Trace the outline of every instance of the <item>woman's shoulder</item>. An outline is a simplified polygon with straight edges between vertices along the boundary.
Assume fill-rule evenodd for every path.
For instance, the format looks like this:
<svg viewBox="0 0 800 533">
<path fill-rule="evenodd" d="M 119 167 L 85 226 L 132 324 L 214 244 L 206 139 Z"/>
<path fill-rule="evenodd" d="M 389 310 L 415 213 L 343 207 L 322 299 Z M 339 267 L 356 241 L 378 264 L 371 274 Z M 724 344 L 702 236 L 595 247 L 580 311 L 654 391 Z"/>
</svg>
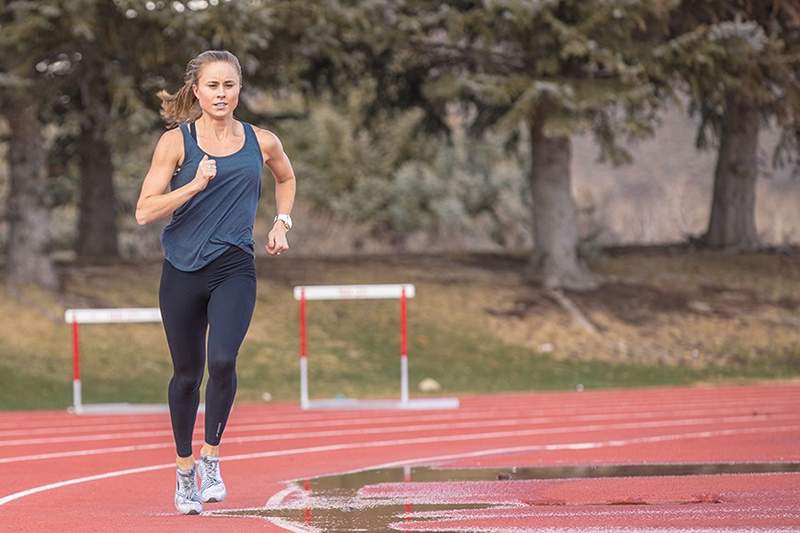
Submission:
<svg viewBox="0 0 800 533">
<path fill-rule="evenodd" d="M 252 128 L 260 142 L 271 142 L 269 143 L 277 142 L 279 143 L 280 141 L 275 133 L 271 131 L 264 128 L 259 127 L 255 125 L 251 124 Z"/>
<path fill-rule="evenodd" d="M 183 138 L 183 134 L 180 126 L 176 126 L 165 131 L 160 135 L 159 143 L 163 142 L 172 145 L 177 145 L 179 142 L 182 146 Z"/>
<path fill-rule="evenodd" d="M 271 158 L 282 151 L 282 145 L 280 140 L 276 134 L 271 131 L 251 124 L 252 127 L 262 151 Z"/>
<path fill-rule="evenodd" d="M 182 133 L 179 127 L 175 127 L 164 131 L 160 136 L 156 145 L 155 152 L 156 156 L 177 161 L 182 160 L 184 149 L 184 142 Z"/>
</svg>

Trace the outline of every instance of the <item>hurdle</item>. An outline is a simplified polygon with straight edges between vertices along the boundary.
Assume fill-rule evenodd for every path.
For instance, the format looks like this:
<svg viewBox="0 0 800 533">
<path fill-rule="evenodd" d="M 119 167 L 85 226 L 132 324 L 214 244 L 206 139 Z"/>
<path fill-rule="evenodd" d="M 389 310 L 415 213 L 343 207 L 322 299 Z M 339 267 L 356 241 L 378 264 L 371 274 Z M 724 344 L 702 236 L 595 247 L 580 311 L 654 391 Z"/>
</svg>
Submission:
<svg viewBox="0 0 800 533">
<path fill-rule="evenodd" d="M 407 300 L 415 296 L 415 288 L 413 284 L 357 284 L 355 285 L 316 285 L 294 286 L 293 291 L 294 298 L 299 302 L 299 356 L 300 378 L 300 403 L 302 409 L 446 409 L 459 408 L 459 400 L 455 398 L 431 398 L 409 399 L 407 333 Z M 310 400 L 309 392 L 306 303 L 310 300 L 353 300 L 357 299 L 399 299 L 400 303 L 400 400 L 374 400 L 342 399 Z"/>
<path fill-rule="evenodd" d="M 75 414 L 126 413 L 155 413 L 168 411 L 168 406 L 164 404 L 99 403 L 95 404 L 84 404 L 82 400 L 82 390 L 80 370 L 80 324 L 140 323 L 161 322 L 160 308 L 98 308 L 96 309 L 66 309 L 65 314 L 65 322 L 71 325 L 72 330 L 73 374 L 73 405 L 67 409 Z M 199 408 L 199 413 L 205 409 L 202 403 Z"/>
</svg>

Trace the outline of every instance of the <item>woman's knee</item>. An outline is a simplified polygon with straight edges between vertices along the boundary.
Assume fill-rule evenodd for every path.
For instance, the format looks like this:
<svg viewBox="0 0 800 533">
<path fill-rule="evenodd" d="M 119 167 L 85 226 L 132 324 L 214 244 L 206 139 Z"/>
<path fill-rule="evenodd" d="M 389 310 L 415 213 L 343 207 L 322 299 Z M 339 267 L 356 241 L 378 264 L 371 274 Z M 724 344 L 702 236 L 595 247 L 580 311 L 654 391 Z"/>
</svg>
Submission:
<svg viewBox="0 0 800 533">
<path fill-rule="evenodd" d="M 212 379 L 219 380 L 230 379 L 235 373 L 236 353 L 227 353 L 225 354 L 217 354 L 217 357 L 209 357 L 208 367 L 209 377 Z"/>
<path fill-rule="evenodd" d="M 174 374 L 171 381 L 171 386 L 177 393 L 187 395 L 196 391 L 200 388 L 202 382 L 203 374 L 202 372 L 183 372 Z"/>
</svg>

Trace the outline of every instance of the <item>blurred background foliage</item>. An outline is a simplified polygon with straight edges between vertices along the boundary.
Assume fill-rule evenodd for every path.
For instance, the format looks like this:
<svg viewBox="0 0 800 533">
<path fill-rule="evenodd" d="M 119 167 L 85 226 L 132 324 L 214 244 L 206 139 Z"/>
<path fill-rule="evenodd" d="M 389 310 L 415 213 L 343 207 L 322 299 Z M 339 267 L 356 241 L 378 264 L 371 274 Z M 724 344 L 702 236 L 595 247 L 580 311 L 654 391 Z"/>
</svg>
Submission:
<svg viewBox="0 0 800 533">
<path fill-rule="evenodd" d="M 0 0 L 0 272 L 5 282 L 0 335 L 0 406 L 54 407 L 68 402 L 69 332 L 63 323 L 63 307 L 155 306 L 161 255 L 159 236 L 166 220 L 140 227 L 134 220 L 135 203 L 162 126 L 156 92 L 180 87 L 186 63 L 205 49 L 229 49 L 242 61 L 244 87 L 236 116 L 279 135 L 298 175 L 298 192 L 289 257 L 265 258 L 262 247 L 275 207 L 268 171 L 255 231 L 259 278 L 258 307 L 242 353 L 240 396 L 248 400 L 295 397 L 295 321 L 289 289 L 296 284 L 404 281 L 419 287 L 410 313 L 412 382 L 435 377 L 444 392 L 669 384 L 738 379 L 797 377 L 800 216 L 800 8 L 795 0 L 159 0 Z M 396 393 L 396 318 L 385 304 L 363 307 L 316 307 L 311 335 L 315 394 L 380 395 Z M 170 370 L 161 327 L 139 326 L 88 330 L 84 343 L 88 400 L 162 401 Z"/>
<path fill-rule="evenodd" d="M 312 231 L 295 233 L 308 251 L 475 249 L 530 250 L 527 280 L 553 287 L 590 289 L 598 283 L 583 261 L 587 245 L 689 241 L 694 245 L 738 251 L 795 243 L 796 215 L 783 211 L 777 232 L 772 221 L 757 225 L 759 176 L 780 176 L 783 184 L 797 169 L 800 50 L 800 11 L 794 2 L 643 0 L 531 0 L 387 1 L 196 0 L 182 1 L 124 0 L 1 0 L 0 10 L 0 97 L 6 166 L 0 176 L 8 284 L 32 282 L 57 289 L 59 282 L 51 260 L 157 257 L 160 226 L 136 227 L 131 214 L 161 126 L 156 91 L 177 89 L 187 60 L 206 48 L 226 48 L 239 56 L 244 70 L 244 90 L 237 117 L 276 131 L 283 140 L 300 178 L 298 213 L 307 229 L 335 224 L 344 233 L 330 249 Z M 668 231 L 620 232 L 626 222 L 603 220 L 602 211 L 626 212 L 613 202 L 637 203 L 656 188 L 673 208 Z M 714 166 L 680 176 L 667 170 L 677 143 L 691 143 L 713 154 Z M 658 167 L 633 188 L 625 182 L 622 164 L 642 169 L 647 142 L 663 145 Z M 682 225 L 685 191 L 697 178 L 714 184 L 707 199 L 691 198 L 693 215 L 706 220 Z M 660 128 L 685 111 L 691 117 L 658 141 Z M 783 197 L 792 186 L 778 184 L 774 197 Z M 763 219 L 775 213 L 775 205 L 765 204 Z"/>
</svg>

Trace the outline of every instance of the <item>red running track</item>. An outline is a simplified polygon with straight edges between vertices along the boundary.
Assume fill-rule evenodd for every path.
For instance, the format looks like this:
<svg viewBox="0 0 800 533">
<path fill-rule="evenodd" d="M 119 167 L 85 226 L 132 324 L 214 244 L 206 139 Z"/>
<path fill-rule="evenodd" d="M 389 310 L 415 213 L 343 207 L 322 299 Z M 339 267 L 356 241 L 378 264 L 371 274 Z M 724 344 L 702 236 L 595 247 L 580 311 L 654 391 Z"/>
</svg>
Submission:
<svg viewBox="0 0 800 533">
<path fill-rule="evenodd" d="M 223 440 L 223 470 L 230 495 L 224 503 L 206 505 L 206 510 L 262 507 L 293 491 L 293 480 L 381 466 L 410 464 L 449 467 L 735 462 L 800 462 L 800 383 L 758 385 L 517 394 L 463 397 L 461 409 L 448 411 L 301 411 L 295 404 L 236 405 Z M 72 415 L 65 412 L 7 412 L 0 414 L 0 470 L 3 482 L 0 497 L 0 525 L 10 531 L 35 531 L 284 531 L 272 521 L 256 518 L 206 515 L 186 517 L 173 513 L 174 451 L 168 415 Z M 393 525 L 399 530 L 526 531 L 538 528 L 680 528 L 771 529 L 800 527 L 800 473 L 484 482 L 375 484 L 361 489 L 364 495 L 392 495 L 416 502 L 492 502 L 503 506 L 427 517 L 418 512 Z"/>
</svg>

